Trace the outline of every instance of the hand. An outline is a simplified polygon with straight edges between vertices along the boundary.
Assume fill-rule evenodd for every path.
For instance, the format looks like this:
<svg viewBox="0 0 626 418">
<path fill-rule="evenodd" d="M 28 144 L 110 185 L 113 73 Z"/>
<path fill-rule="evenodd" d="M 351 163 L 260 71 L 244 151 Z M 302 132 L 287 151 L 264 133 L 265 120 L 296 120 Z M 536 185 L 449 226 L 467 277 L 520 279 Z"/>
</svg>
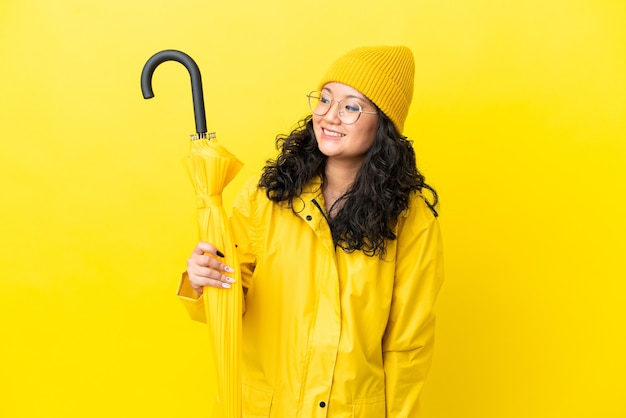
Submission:
<svg viewBox="0 0 626 418">
<path fill-rule="evenodd" d="M 236 281 L 223 273 L 233 273 L 234 269 L 219 261 L 224 255 L 219 251 L 212 244 L 204 242 L 199 242 L 194 249 L 190 257 L 187 261 L 187 272 L 191 286 L 201 295 L 203 292 L 203 286 L 210 286 L 220 288 L 231 288 L 231 284 Z"/>
</svg>

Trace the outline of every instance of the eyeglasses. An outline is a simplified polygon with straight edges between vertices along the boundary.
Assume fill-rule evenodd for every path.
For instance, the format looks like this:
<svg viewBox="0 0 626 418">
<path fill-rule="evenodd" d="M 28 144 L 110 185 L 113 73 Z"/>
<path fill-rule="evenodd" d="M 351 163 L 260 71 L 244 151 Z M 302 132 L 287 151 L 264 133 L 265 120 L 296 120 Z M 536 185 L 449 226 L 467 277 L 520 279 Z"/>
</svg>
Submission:
<svg viewBox="0 0 626 418">
<path fill-rule="evenodd" d="M 364 111 L 359 103 L 353 98 L 348 98 L 340 100 L 333 100 L 329 94 L 318 91 L 312 91 L 307 96 L 310 109 L 315 115 L 322 116 L 326 115 L 332 107 L 332 103 L 336 102 L 338 106 L 338 116 L 342 123 L 347 124 L 353 124 L 357 122 L 362 113 L 376 115 L 377 112 Z"/>
</svg>

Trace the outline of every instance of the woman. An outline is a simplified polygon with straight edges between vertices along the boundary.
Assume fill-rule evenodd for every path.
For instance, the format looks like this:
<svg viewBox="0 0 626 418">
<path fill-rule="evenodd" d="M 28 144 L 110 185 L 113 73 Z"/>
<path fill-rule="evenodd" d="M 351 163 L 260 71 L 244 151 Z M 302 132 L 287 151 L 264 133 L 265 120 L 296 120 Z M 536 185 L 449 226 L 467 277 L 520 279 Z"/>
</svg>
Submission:
<svg viewBox="0 0 626 418">
<path fill-rule="evenodd" d="M 433 306 L 443 278 L 440 232 L 434 208 L 437 197 L 417 169 L 413 147 L 401 133 L 412 97 L 414 70 L 413 55 L 407 47 L 382 47 L 357 48 L 334 62 L 316 91 L 308 95 L 312 113 L 288 136 L 278 137 L 279 156 L 266 164 L 260 177 L 246 185 L 234 203 L 231 221 L 240 266 L 227 266 L 220 261 L 221 252 L 210 243 L 199 243 L 193 251 L 179 287 L 179 295 L 195 313 L 204 286 L 229 288 L 233 281 L 228 274 L 239 268 L 245 295 L 245 311 L 243 317 L 243 417 L 415 417 L 419 411 L 418 397 L 430 365 L 433 349 L 434 325 Z M 433 198 L 432 204 L 421 194 L 425 188 Z M 204 320 L 199 314 L 193 319 Z"/>
</svg>

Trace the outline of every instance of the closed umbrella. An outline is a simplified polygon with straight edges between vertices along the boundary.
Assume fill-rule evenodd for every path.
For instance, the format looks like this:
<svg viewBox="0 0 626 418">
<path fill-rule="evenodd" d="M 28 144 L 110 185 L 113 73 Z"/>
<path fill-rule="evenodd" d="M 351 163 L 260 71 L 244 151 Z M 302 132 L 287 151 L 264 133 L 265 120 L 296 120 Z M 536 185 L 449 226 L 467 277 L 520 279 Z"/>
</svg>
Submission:
<svg viewBox="0 0 626 418">
<path fill-rule="evenodd" d="M 229 222 L 222 203 L 222 193 L 227 184 L 233 179 L 242 166 L 241 162 L 216 141 L 215 134 L 207 134 L 201 76 L 197 64 L 184 52 L 173 50 L 164 50 L 152 56 L 144 66 L 141 77 L 141 85 L 144 98 L 154 97 L 151 84 L 152 75 L 157 66 L 166 61 L 171 60 L 179 62 L 185 66 L 189 72 L 191 79 L 196 131 L 191 137 L 189 154 L 186 159 L 189 173 L 196 194 L 198 227 L 200 240 L 212 243 L 225 254 L 225 264 L 234 266 L 238 265 Z M 241 341 L 242 289 L 238 269 L 235 269 L 235 282 L 229 290 L 208 287 L 204 289 L 203 295 L 209 332 L 210 343 L 205 356 L 212 363 L 210 369 L 215 372 L 215 376 L 208 376 L 216 392 L 206 394 L 214 401 L 212 406 L 213 416 L 223 418 L 241 418 Z"/>
</svg>

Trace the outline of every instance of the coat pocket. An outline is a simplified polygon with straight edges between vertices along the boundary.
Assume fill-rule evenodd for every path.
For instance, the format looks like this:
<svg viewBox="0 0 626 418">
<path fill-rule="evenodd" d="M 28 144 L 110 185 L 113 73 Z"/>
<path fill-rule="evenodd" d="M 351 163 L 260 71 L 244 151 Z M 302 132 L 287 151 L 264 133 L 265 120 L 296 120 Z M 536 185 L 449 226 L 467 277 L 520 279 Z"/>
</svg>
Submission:
<svg viewBox="0 0 626 418">
<path fill-rule="evenodd" d="M 263 389 L 251 386 L 247 384 L 243 384 L 242 389 L 242 414 L 243 418 L 266 418 L 270 416 L 272 402 L 273 400 L 273 392 L 269 389 Z"/>
<path fill-rule="evenodd" d="M 385 396 L 383 395 L 373 398 L 363 399 L 354 401 L 352 405 L 352 418 L 386 418 L 386 409 Z"/>
</svg>

